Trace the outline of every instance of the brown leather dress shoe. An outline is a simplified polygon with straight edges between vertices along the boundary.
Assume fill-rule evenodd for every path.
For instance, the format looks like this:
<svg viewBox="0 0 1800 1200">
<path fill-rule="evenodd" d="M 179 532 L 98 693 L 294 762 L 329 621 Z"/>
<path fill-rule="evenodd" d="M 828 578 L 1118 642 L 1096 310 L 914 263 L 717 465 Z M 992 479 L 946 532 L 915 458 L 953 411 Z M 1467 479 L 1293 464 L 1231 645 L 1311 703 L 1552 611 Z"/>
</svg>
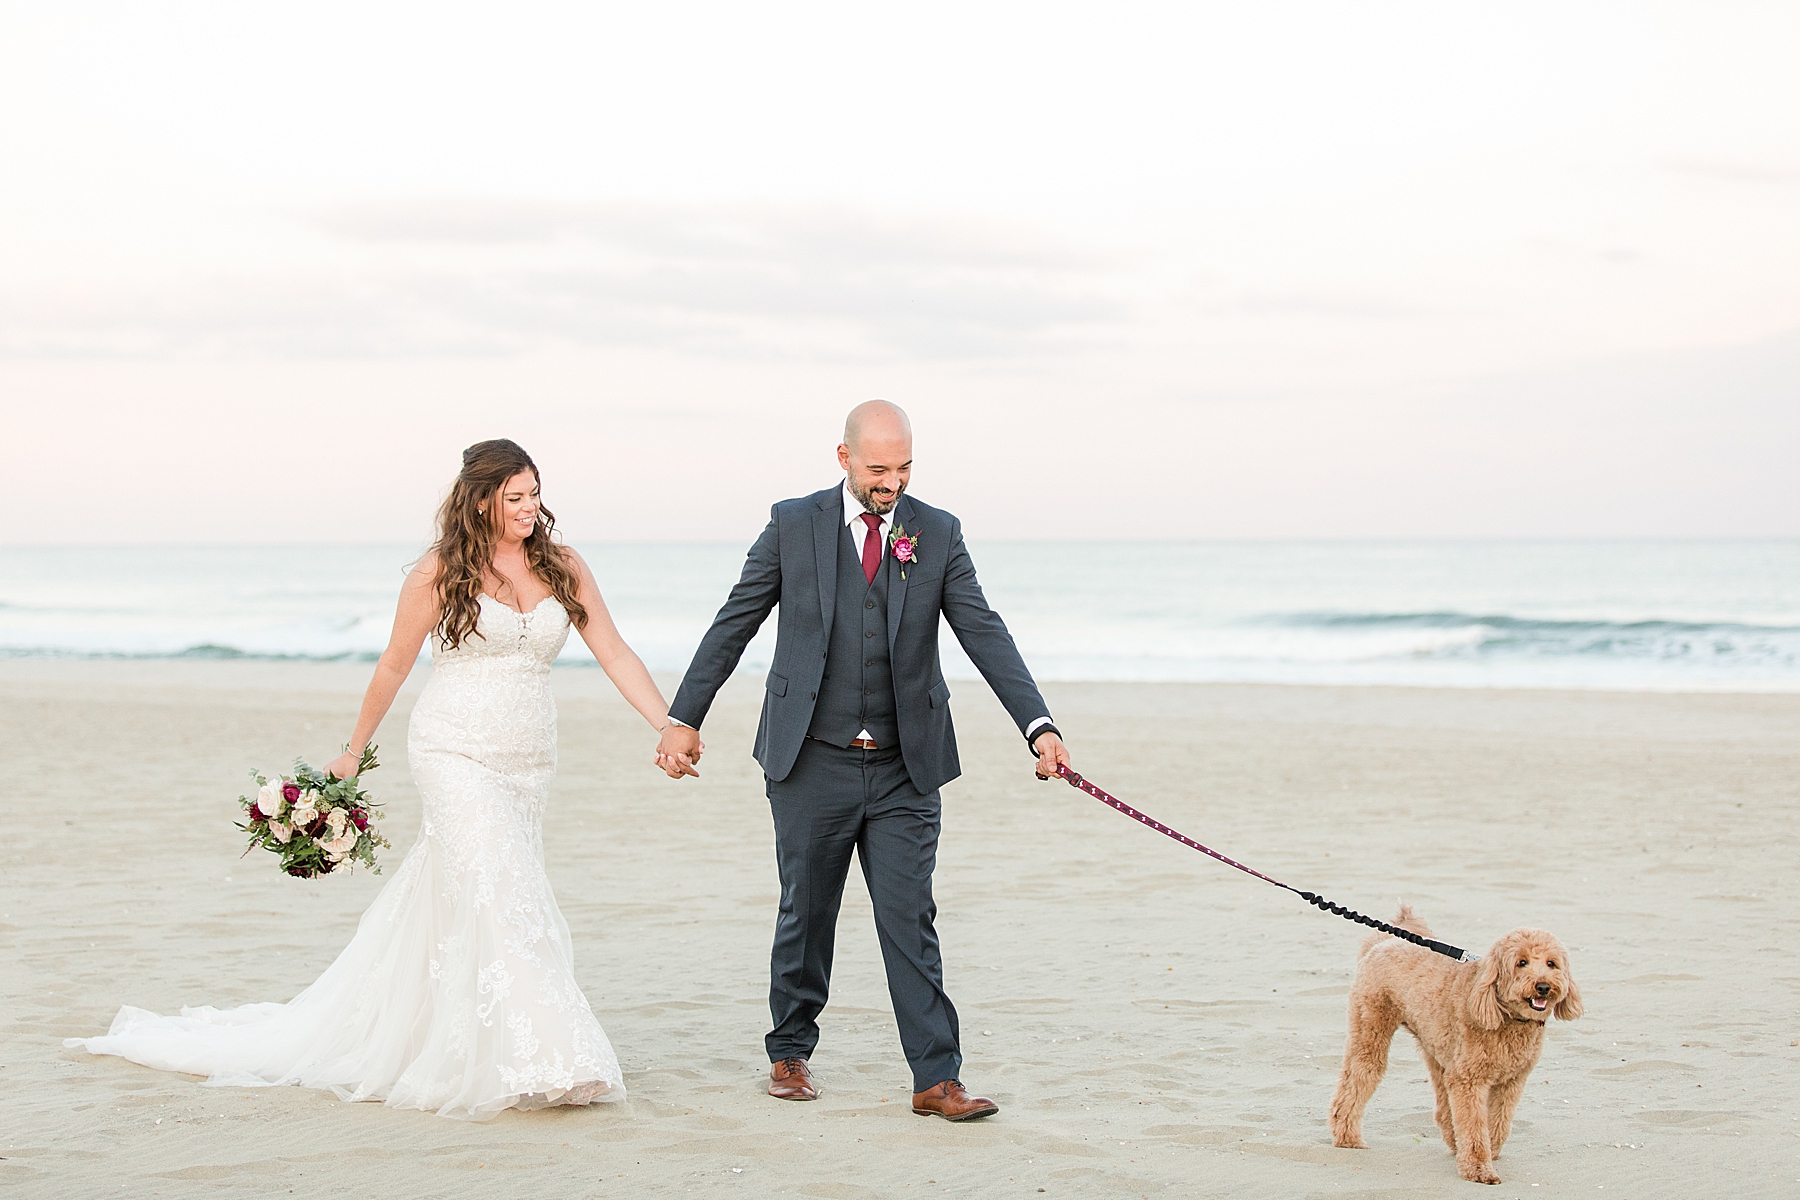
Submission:
<svg viewBox="0 0 1800 1200">
<path fill-rule="evenodd" d="M 807 1060 L 800 1058 L 788 1058 L 772 1063 L 767 1094 L 779 1099 L 795 1101 L 810 1101 L 816 1099 L 818 1094 L 812 1082 Z"/>
<path fill-rule="evenodd" d="M 960 1081 L 951 1078 L 926 1091 L 914 1094 L 912 1101 L 913 1112 L 917 1115 L 935 1115 L 954 1122 L 983 1118 L 997 1113 L 1000 1107 L 990 1099 L 970 1095 Z"/>
</svg>

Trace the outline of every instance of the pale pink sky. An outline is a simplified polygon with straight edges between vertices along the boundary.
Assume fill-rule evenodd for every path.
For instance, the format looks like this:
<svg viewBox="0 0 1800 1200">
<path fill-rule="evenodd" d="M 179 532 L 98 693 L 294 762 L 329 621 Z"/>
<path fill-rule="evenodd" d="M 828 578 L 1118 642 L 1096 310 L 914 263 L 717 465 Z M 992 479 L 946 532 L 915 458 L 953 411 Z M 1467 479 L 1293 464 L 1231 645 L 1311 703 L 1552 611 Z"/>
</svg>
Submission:
<svg viewBox="0 0 1800 1200">
<path fill-rule="evenodd" d="M 511 435 L 538 456 L 560 521 L 575 540 L 750 537 L 774 499 L 829 484 L 842 412 L 872 395 L 906 405 L 918 430 L 917 494 L 957 510 L 981 537 L 1800 535 L 1800 71 L 1800 11 L 1789 5 L 1112 4 L 792 5 L 65 4 L 0 4 L 0 453 L 25 499 L 0 508 L 0 542 L 416 541 L 467 442 Z"/>
</svg>

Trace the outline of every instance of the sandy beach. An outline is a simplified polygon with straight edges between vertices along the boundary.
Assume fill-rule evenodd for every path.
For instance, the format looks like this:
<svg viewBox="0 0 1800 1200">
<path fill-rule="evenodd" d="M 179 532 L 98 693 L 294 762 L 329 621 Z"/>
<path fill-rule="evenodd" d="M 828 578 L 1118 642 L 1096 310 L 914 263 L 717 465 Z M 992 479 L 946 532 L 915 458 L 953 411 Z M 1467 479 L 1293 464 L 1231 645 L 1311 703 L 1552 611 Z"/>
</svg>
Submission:
<svg viewBox="0 0 1800 1200">
<path fill-rule="evenodd" d="M 776 901 L 770 816 L 749 749 L 761 692 L 753 679 L 733 683 L 709 718 L 703 779 L 676 785 L 647 765 L 652 738 L 596 670 L 558 669 L 562 759 L 546 829 L 549 871 L 576 942 L 578 975 L 625 1064 L 627 1105 L 515 1114 L 479 1126 L 288 1089 L 229 1090 L 62 1048 L 61 1038 L 102 1032 L 122 1002 L 153 1009 L 287 999 L 328 964 L 383 881 L 366 873 L 299 883 L 242 850 L 232 822 L 247 768 L 326 759 L 348 731 L 368 667 L 333 663 L 0 661 L 0 808 L 7 834 L 0 880 L 4 1021 L 0 1029 L 0 1189 L 18 1197 L 264 1195 L 341 1196 L 1442 1196 L 1471 1194 L 1432 1125 L 1430 1085 L 1405 1034 L 1367 1119 L 1368 1151 L 1334 1150 L 1325 1127 L 1359 929 L 1148 831 L 1062 784 L 1035 782 L 1019 739 L 982 684 L 952 682 L 965 776 L 946 790 L 937 890 L 949 988 L 961 1011 L 968 1083 L 1004 1106 L 993 1120 L 961 1126 L 914 1117 L 861 878 L 852 872 L 817 1071 L 822 1100 L 792 1105 L 763 1096 L 768 944 Z M 1588 1006 L 1582 1021 L 1553 1025 L 1503 1157 L 1495 1196 L 1792 1196 L 1800 1193 L 1800 697 L 1083 683 L 1045 688 L 1080 770 L 1128 802 L 1270 874 L 1384 918 L 1406 897 L 1446 940 L 1482 949 L 1514 925 L 1541 925 L 1564 939 Z M 404 756 L 406 711 L 427 670 L 420 668 L 379 736 L 387 765 L 372 776 L 398 862 L 419 820 Z"/>
</svg>

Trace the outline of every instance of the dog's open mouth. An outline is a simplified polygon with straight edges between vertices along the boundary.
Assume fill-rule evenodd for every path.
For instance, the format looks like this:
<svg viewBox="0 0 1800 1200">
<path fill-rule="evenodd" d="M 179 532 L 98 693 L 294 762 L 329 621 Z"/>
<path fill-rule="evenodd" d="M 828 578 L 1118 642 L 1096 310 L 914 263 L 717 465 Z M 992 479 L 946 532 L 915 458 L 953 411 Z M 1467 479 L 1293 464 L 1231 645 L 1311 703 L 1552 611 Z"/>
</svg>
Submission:
<svg viewBox="0 0 1800 1200">
<path fill-rule="evenodd" d="M 1534 996 L 1528 998 L 1530 1006 L 1534 1011 L 1543 1012 L 1547 1011 L 1549 1002 L 1547 998 Z"/>
</svg>

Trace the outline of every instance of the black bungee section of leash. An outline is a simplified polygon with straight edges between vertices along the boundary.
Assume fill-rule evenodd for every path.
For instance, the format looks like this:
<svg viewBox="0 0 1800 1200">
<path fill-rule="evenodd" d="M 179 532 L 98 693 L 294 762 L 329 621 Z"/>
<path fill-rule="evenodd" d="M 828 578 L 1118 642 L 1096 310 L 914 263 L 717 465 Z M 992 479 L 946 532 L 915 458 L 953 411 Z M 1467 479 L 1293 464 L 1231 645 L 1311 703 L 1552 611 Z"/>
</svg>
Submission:
<svg viewBox="0 0 1800 1200">
<path fill-rule="evenodd" d="M 1057 775 L 1079 790 L 1166 836 L 1238 870 L 1292 893 L 1321 910 L 1377 930 L 1459 961 L 1475 961 L 1479 958 L 1459 947 L 1415 933 L 1365 915 L 1330 901 L 1315 893 L 1298 889 L 1265 875 L 1186 836 L 1110 795 L 1067 766 L 1058 766 Z"/>
</svg>

